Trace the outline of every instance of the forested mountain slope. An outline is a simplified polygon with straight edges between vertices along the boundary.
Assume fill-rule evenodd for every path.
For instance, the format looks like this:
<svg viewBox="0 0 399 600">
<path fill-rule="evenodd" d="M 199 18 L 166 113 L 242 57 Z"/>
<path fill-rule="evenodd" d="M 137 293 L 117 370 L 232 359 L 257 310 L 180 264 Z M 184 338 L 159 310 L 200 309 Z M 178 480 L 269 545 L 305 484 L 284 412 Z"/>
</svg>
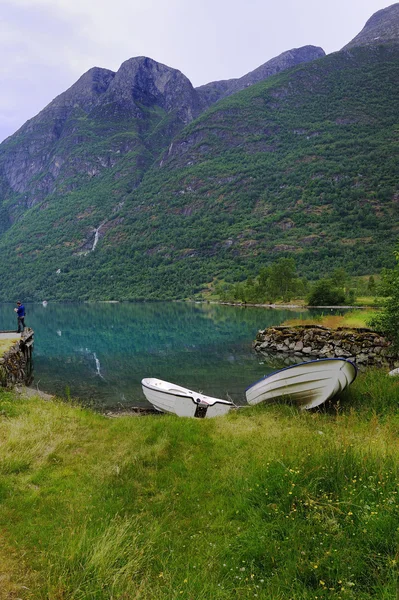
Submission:
<svg viewBox="0 0 399 600">
<path fill-rule="evenodd" d="M 2 289 L 3 300 L 16 294 L 31 298 L 92 299 L 186 297 L 194 294 L 216 279 L 234 279 L 257 272 L 261 266 L 285 254 L 295 257 L 302 273 L 312 277 L 340 264 L 357 273 L 372 272 L 389 263 L 392 247 L 398 235 L 398 128 L 399 47 L 381 46 L 336 53 L 269 79 L 215 104 L 177 135 L 160 161 L 145 176 L 139 188 L 129 192 L 130 176 L 115 177 L 115 167 L 81 188 L 33 206 L 2 239 L 0 277 L 8 286 Z M 97 236 L 91 225 L 95 212 Z M 13 281 L 8 280 L 13 268 Z"/>
</svg>

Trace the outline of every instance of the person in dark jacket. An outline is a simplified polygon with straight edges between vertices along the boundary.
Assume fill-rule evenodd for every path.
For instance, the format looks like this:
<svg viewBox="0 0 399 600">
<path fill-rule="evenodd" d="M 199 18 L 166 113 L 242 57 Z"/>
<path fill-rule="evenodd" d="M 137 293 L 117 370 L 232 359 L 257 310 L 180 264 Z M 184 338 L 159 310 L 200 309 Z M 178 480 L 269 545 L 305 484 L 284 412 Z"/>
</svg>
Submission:
<svg viewBox="0 0 399 600">
<path fill-rule="evenodd" d="M 20 333 L 24 331 L 25 325 L 25 321 L 24 323 L 25 317 L 25 308 L 21 302 L 17 300 L 17 306 L 14 310 L 17 314 L 18 323 L 18 327 L 17 332 Z"/>
</svg>

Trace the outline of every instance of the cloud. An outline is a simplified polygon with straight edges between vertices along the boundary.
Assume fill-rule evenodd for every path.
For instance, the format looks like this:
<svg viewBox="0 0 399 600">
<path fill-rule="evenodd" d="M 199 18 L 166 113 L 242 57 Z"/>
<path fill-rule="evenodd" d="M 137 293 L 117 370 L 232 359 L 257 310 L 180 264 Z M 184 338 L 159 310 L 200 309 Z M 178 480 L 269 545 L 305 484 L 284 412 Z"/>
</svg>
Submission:
<svg viewBox="0 0 399 600">
<path fill-rule="evenodd" d="M 4 137 L 12 133 L 28 119 L 38 112 L 56 96 L 75 81 L 80 64 L 75 71 L 73 67 L 73 58 L 77 48 L 84 54 L 87 48 L 87 44 L 76 22 L 71 21 L 49 8 L 37 6 L 18 7 L 15 2 L 2 2 L 0 26 L 0 50 L 2 58 L 0 65 L 0 76 L 2 84 L 2 93 L 0 97 L 0 136 Z"/>
</svg>

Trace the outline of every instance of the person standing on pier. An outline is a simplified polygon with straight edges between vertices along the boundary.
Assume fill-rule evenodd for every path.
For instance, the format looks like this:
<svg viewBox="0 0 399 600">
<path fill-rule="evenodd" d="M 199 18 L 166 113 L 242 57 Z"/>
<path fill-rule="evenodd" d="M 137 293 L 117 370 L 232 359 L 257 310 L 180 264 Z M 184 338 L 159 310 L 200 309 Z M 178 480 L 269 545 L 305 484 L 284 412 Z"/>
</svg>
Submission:
<svg viewBox="0 0 399 600">
<path fill-rule="evenodd" d="M 19 301 L 17 301 L 17 307 L 13 310 L 17 313 L 18 325 L 17 333 L 21 333 L 24 331 L 25 325 L 25 321 L 24 323 L 25 317 L 25 308 L 23 304 Z"/>
</svg>

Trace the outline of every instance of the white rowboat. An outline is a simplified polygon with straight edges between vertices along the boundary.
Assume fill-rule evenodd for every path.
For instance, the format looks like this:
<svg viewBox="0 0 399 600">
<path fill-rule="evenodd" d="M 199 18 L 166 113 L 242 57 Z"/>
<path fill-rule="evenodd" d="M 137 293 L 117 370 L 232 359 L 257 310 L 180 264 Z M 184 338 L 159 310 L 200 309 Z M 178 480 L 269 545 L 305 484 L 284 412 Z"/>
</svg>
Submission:
<svg viewBox="0 0 399 600">
<path fill-rule="evenodd" d="M 147 399 L 158 411 L 162 412 L 175 414 L 184 417 L 190 417 L 207 418 L 219 416 L 226 414 L 235 406 L 232 402 L 220 399 L 210 397 L 169 382 L 154 378 L 146 378 L 141 381 L 143 392 Z"/>
<path fill-rule="evenodd" d="M 353 363 L 343 358 L 335 358 L 331 359 L 322 359 L 291 366 L 266 376 L 246 389 L 246 398 L 248 403 L 253 405 L 262 402 L 272 402 L 279 399 L 286 399 L 296 404 L 303 409 L 311 409 L 340 393 L 353 382 L 357 374 L 357 368 Z"/>
</svg>

